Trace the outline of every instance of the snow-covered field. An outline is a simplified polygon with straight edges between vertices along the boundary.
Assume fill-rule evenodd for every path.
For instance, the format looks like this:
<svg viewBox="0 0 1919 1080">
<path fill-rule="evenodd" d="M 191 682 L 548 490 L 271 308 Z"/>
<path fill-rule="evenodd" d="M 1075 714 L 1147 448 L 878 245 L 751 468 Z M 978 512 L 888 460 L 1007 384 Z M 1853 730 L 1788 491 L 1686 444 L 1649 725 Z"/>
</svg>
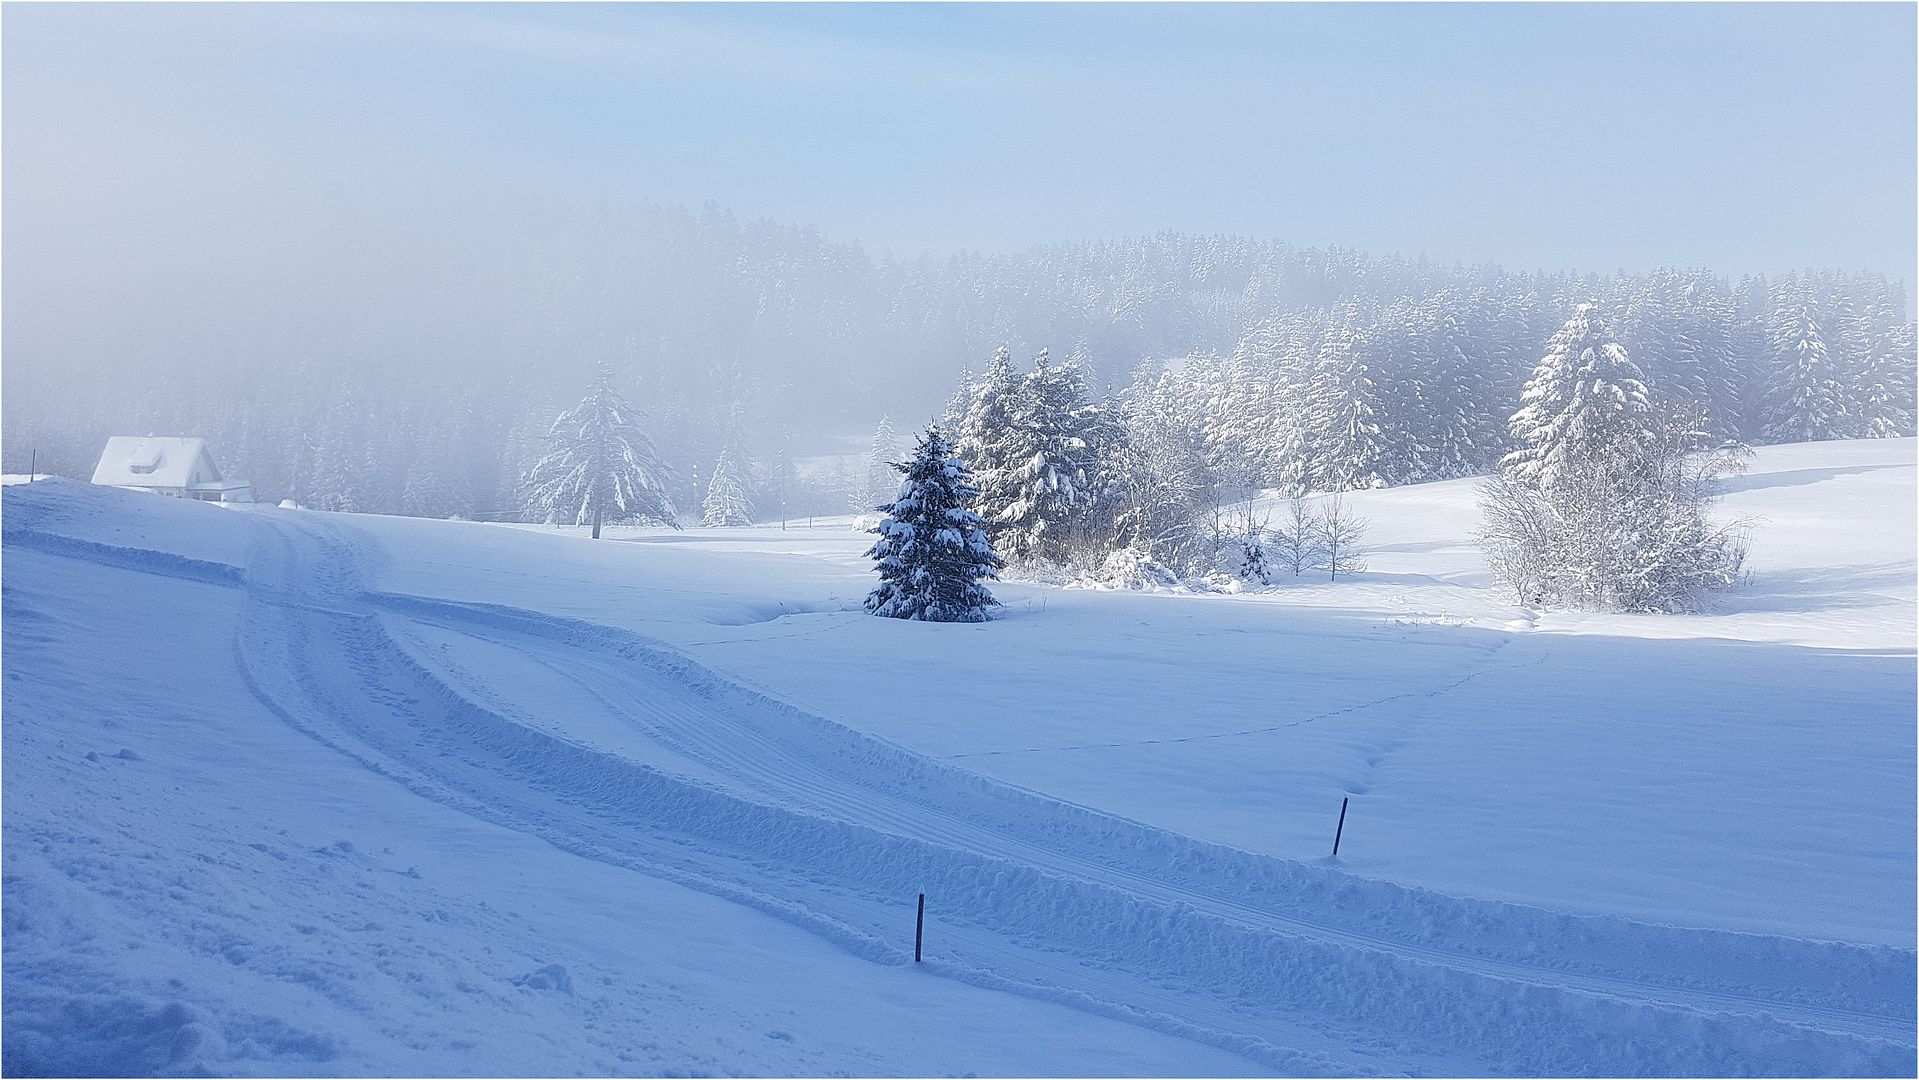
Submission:
<svg viewBox="0 0 1919 1080">
<path fill-rule="evenodd" d="M 1724 507 L 1757 520 L 1750 585 L 1702 617 L 1541 616 L 1496 596 L 1474 547 L 1470 481 L 1356 495 L 1371 522 L 1369 571 L 1353 580 L 1209 597 L 1000 585 L 1004 617 L 983 625 L 919 625 L 864 616 L 866 538 L 847 529 L 611 530 L 612 543 L 536 529 L 193 504 L 57 481 L 7 488 L 4 499 L 4 1066 L 9 1073 L 524 1074 L 1914 1074 L 1915 447 L 1907 440 L 1765 448 Z M 915 895 L 928 895 L 927 962 L 911 964 Z M 1351 800 L 1339 859 L 1328 857 L 1342 798 Z"/>
</svg>

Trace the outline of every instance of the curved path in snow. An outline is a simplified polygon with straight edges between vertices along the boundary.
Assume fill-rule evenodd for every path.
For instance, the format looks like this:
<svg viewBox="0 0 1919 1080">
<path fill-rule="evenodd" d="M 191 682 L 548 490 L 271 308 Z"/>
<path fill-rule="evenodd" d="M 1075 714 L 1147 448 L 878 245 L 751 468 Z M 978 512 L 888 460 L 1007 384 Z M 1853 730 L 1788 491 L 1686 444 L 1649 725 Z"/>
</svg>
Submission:
<svg viewBox="0 0 1919 1080">
<path fill-rule="evenodd" d="M 254 693 L 286 723 L 422 796 L 606 862 L 678 882 L 781 917 L 876 963 L 910 963 L 914 894 L 929 894 L 929 974 L 1061 1003 L 1230 1049 L 1289 1075 L 1417 1072 L 1572 1075 L 1912 1075 L 1914 954 L 1908 950 L 1674 927 L 1447 896 L 1207 843 L 998 783 L 874 738 L 739 685 L 661 644 L 632 633 L 519 609 L 367 592 L 365 571 L 383 556 L 374 542 L 329 514 L 254 515 L 258 541 L 241 573 L 168 555 L 8 534 L 62 554 L 243 588 L 247 601 L 234 656 Z"/>
</svg>

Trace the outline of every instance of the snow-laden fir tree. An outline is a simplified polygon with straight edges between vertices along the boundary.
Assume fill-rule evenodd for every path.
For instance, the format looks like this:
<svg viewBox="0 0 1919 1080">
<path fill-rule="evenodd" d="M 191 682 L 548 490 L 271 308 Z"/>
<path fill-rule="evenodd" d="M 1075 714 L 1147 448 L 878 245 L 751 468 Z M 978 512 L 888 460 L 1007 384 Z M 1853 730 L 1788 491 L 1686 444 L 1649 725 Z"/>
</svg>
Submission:
<svg viewBox="0 0 1919 1080">
<path fill-rule="evenodd" d="M 1842 359 L 1843 381 L 1850 387 L 1852 399 L 1850 433 L 1852 437 L 1873 438 L 1902 437 L 1913 433 L 1915 378 L 1919 373 L 1914 357 L 1913 324 L 1904 319 L 1904 293 L 1883 280 L 1868 278 L 1837 286 L 1852 324 L 1842 335 L 1850 350 Z"/>
<path fill-rule="evenodd" d="M 1271 584 L 1264 528 L 1264 522 L 1255 522 L 1248 509 L 1241 539 L 1241 555 L 1238 574 L 1242 579 L 1262 585 Z"/>
<path fill-rule="evenodd" d="M 1318 353 L 1316 368 L 1309 390 L 1308 420 L 1313 433 L 1314 475 L 1317 486 L 1334 491 L 1381 487 L 1386 445 L 1378 409 L 1379 396 L 1367 362 L 1365 333 L 1357 310 L 1349 305 L 1329 328 Z"/>
<path fill-rule="evenodd" d="M 1001 488 L 1012 498 L 1003 506 L 988 508 L 1000 530 L 994 542 L 1015 558 L 1066 561 L 1073 549 L 1080 516 L 1095 504 L 1103 488 L 1101 444 L 1110 434 L 1105 413 L 1090 401 L 1076 363 L 1052 364 L 1042 348 L 1015 399 L 1008 430 L 1001 440 L 1010 481 Z"/>
<path fill-rule="evenodd" d="M 1475 345 L 1464 324 L 1471 301 L 1449 290 L 1436 295 L 1414 309 L 1410 336 L 1418 341 L 1417 367 L 1399 366 L 1403 377 L 1419 386 L 1420 417 L 1407 419 L 1417 430 L 1403 434 L 1400 440 L 1419 449 L 1411 483 L 1441 480 L 1476 474 L 1492 462 L 1494 438 L 1488 437 L 1494 426 L 1489 404 L 1492 393 L 1488 362 L 1491 350 Z"/>
<path fill-rule="evenodd" d="M 1919 358 L 1915 357 L 1914 323 L 1898 321 L 1879 326 L 1867 342 L 1868 351 L 1855 378 L 1859 399 L 1858 436 L 1870 438 L 1893 438 L 1911 436 L 1915 429 L 1915 372 L 1919 372 Z"/>
<path fill-rule="evenodd" d="M 1721 478 L 1742 468 L 1743 447 L 1699 448 L 1707 430 L 1699 411 L 1688 402 L 1683 410 L 1654 417 L 1651 439 L 1590 447 L 1547 488 L 1503 473 L 1481 487 L 1482 528 L 1479 534 L 1495 577 L 1519 602 L 1535 606 L 1639 612 L 1672 612 L 1698 609 L 1707 596 L 1738 584 L 1746 549 L 1746 521 L 1716 522 L 1711 512 Z"/>
<path fill-rule="evenodd" d="M 1695 273 L 1662 269 L 1628 292 L 1619 340 L 1645 376 L 1650 393 L 1669 404 L 1696 403 L 1709 431 L 1718 438 L 1732 437 L 1739 429 L 1739 401 L 1744 388 L 1734 355 L 1733 320 L 1730 302 L 1716 282 Z"/>
<path fill-rule="evenodd" d="M 954 442 L 957 453 L 971 469 L 980 492 L 978 506 L 997 544 L 1005 529 L 994 521 L 999 511 L 1014 501 L 1019 484 L 1011 454 L 1013 447 L 1013 418 L 1022 389 L 1020 379 L 1013 369 L 1009 350 L 1003 345 L 995 350 L 984 375 L 970 385 L 967 402 Z"/>
<path fill-rule="evenodd" d="M 548 432 L 546 453 L 529 472 L 526 485 L 528 505 L 547 523 L 591 524 L 593 537 L 599 539 L 602 523 L 639 520 L 678 527 L 667 487 L 669 476 L 649 437 L 638 426 L 639 415 L 614 388 L 610 370 L 602 364 L 588 393 L 579 405 L 556 418 Z"/>
<path fill-rule="evenodd" d="M 1617 452 L 1620 443 L 1646 438 L 1652 409 L 1641 372 L 1603 324 L 1593 303 L 1580 303 L 1572 316 L 1549 342 L 1522 394 L 1523 405 L 1508 422 L 1513 436 L 1522 446 L 1502 459 L 1502 467 L 1519 480 L 1549 486 L 1579 462 L 1595 458 L 1602 449 Z"/>
<path fill-rule="evenodd" d="M 1772 370 L 1766 397 L 1766 436 L 1779 441 L 1810 441 L 1842 437 L 1851 425 L 1847 388 L 1840 382 L 1839 373 L 1813 300 L 1799 295 L 1776 307 L 1771 325 Z"/>
<path fill-rule="evenodd" d="M 865 600 L 865 610 L 884 617 L 940 622 L 981 622 L 998 603 L 981 582 L 994 579 L 1001 563 L 972 504 L 977 497 L 970 471 L 935 425 L 922 436 L 909 463 L 894 466 L 905 475 L 895 499 L 884 507 L 886 518 L 872 531 L 880 536 L 866 555 L 876 561 L 881 582 Z"/>
<path fill-rule="evenodd" d="M 1173 376 L 1153 365 L 1143 365 L 1122 401 L 1122 420 L 1127 436 L 1111 457 L 1112 487 L 1121 505 L 1114 527 L 1114 543 L 1135 549 L 1149 559 L 1174 567 L 1184 566 L 1195 555 L 1196 523 L 1213 486 L 1205 459 L 1204 435 L 1197 413 L 1181 406 Z"/>
<path fill-rule="evenodd" d="M 702 523 L 708 527 L 731 527 L 751 524 L 751 507 L 745 480 L 730 447 L 723 447 L 712 473 L 703 505 Z"/>
<path fill-rule="evenodd" d="M 1071 358 L 1066 366 L 1078 380 L 1082 403 L 1069 414 L 1073 432 L 1084 448 L 1085 488 L 1083 501 L 1070 520 L 1069 543 L 1075 548 L 1074 555 L 1085 565 L 1097 564 L 1120 543 L 1121 521 L 1129 504 L 1128 493 L 1121 481 L 1119 464 L 1132 440 L 1124 421 L 1123 405 L 1113 393 L 1096 396 L 1088 394 L 1080 361 Z"/>
</svg>

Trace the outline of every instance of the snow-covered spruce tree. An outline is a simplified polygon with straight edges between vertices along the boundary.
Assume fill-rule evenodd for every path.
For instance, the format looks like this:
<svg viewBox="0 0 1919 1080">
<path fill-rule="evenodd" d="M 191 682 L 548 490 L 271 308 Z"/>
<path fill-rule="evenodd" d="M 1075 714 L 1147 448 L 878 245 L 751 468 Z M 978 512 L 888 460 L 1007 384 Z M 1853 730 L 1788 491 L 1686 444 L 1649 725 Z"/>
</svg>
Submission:
<svg viewBox="0 0 1919 1080">
<path fill-rule="evenodd" d="M 935 425 L 922 436 L 909 463 L 895 466 L 905 476 L 896 498 L 884 507 L 886 518 L 872 531 L 880 537 L 866 554 L 876 561 L 881 582 L 865 599 L 865 610 L 884 617 L 941 622 L 978 622 L 986 620 L 989 609 L 999 604 L 981 582 L 994 579 L 1002 564 L 985 532 L 984 523 L 972 506 L 977 496 L 969 470 Z"/>
<path fill-rule="evenodd" d="M 1765 437 L 1780 442 L 1825 440 L 1844 436 L 1853 421 L 1847 408 L 1847 389 L 1839 380 L 1839 372 L 1812 300 L 1803 296 L 1788 296 L 1775 310 L 1770 326 L 1771 369 L 1765 400 Z"/>
<path fill-rule="evenodd" d="M 723 447 L 711 476 L 703 506 L 702 523 L 708 527 L 731 527 L 751 524 L 751 506 L 745 483 L 730 447 Z"/>
<path fill-rule="evenodd" d="M 360 464 L 365 453 L 355 454 L 355 444 L 359 436 L 341 423 L 328 426 L 318 441 L 313 458 L 309 487 L 300 504 L 316 509 L 343 512 L 366 512 L 372 509 L 363 502 L 362 468 Z"/>
<path fill-rule="evenodd" d="M 1853 349 L 1844 366 L 1845 382 L 1851 389 L 1852 436 L 1868 438 L 1904 437 L 1913 433 L 1915 380 L 1914 327 L 1903 316 L 1903 297 L 1882 279 L 1857 283 L 1858 297 L 1850 308 L 1855 324 L 1846 335 Z"/>
<path fill-rule="evenodd" d="M 1671 424 L 1674 434 L 1657 440 L 1651 454 L 1622 447 L 1603 449 L 1548 490 L 1503 474 L 1481 488 L 1482 538 L 1495 577 L 1523 603 L 1537 606 L 1640 612 L 1673 612 L 1697 609 L 1709 595 L 1737 585 L 1746 549 L 1747 522 L 1714 522 L 1710 513 L 1721 478 L 1743 467 L 1739 446 L 1687 450 L 1705 429 L 1696 412 L 1690 422 Z"/>
<path fill-rule="evenodd" d="M 1307 419 L 1313 434 L 1315 485 L 1335 491 L 1385 486 L 1381 471 L 1386 453 L 1386 442 L 1378 413 L 1379 397 L 1365 356 L 1366 340 L 1360 313 L 1354 305 L 1348 305 L 1328 328 L 1316 361 L 1316 369 L 1308 391 Z"/>
<path fill-rule="evenodd" d="M 1731 312 L 1716 310 L 1716 286 L 1672 270 L 1660 270 L 1624 289 L 1620 316 L 1615 322 L 1619 340 L 1642 373 L 1650 395 L 1658 403 L 1693 403 L 1700 407 L 1710 429 L 1723 436 L 1733 434 L 1731 406 L 1738 396 L 1729 384 Z"/>
<path fill-rule="evenodd" d="M 1572 467 L 1648 437 L 1652 409 L 1641 372 L 1607 330 L 1592 303 L 1582 303 L 1551 341 L 1522 392 L 1523 405 L 1508 422 L 1513 436 L 1522 445 L 1503 459 L 1501 465 L 1514 478 L 1548 488 Z"/>
<path fill-rule="evenodd" d="M 1009 350 L 1003 345 L 996 349 L 983 376 L 969 385 L 967 402 L 955 437 L 955 450 L 973 472 L 980 493 L 977 505 L 997 545 L 1003 537 L 1005 528 L 997 523 L 998 515 L 1016 499 L 1019 484 L 1011 454 L 1013 449 L 1013 417 L 1018 408 L 1023 385 L 1011 365 Z"/>
<path fill-rule="evenodd" d="M 1411 375 L 1420 385 L 1425 414 L 1412 440 L 1424 450 L 1419 475 L 1422 480 L 1442 480 L 1475 474 L 1493 463 L 1496 420 L 1488 406 L 1493 396 L 1490 376 L 1492 348 L 1489 343 L 1472 339 L 1464 321 L 1473 300 L 1447 289 L 1419 306 L 1417 332 L 1421 337 L 1423 366 Z"/>
<path fill-rule="evenodd" d="M 1081 378 L 1083 404 L 1073 410 L 1070 416 L 1073 434 L 1083 448 L 1084 498 L 1069 522 L 1068 555 L 1086 566 L 1096 565 L 1121 544 L 1121 521 L 1130 502 L 1121 478 L 1121 458 L 1125 456 L 1130 441 L 1121 404 L 1111 393 L 1098 397 L 1085 396 Z M 1067 366 L 1082 377 L 1085 370 L 1074 359 Z"/>
<path fill-rule="evenodd" d="M 1215 472 L 1230 495 L 1238 495 L 1236 481 L 1245 481 L 1247 487 L 1275 487 L 1285 491 L 1304 490 L 1309 485 L 1312 441 L 1309 391 L 1319 342 L 1324 332 L 1324 320 L 1317 312 L 1303 312 L 1270 319 L 1248 331 L 1240 343 L 1254 387 L 1253 392 L 1240 395 L 1236 406 L 1249 410 L 1238 422 L 1247 429 L 1243 439 L 1248 460 L 1244 468 Z"/>
<path fill-rule="evenodd" d="M 641 520 L 678 527 L 667 491 L 668 475 L 647 435 L 638 426 L 638 412 L 628 405 L 614 387 L 610 370 L 602 364 L 587 395 L 579 405 L 556 418 L 548 432 L 546 452 L 529 473 L 526 484 L 527 504 L 548 523 L 591 524 L 593 538 L 600 538 L 602 523 Z"/>
<path fill-rule="evenodd" d="M 1859 435 L 1870 438 L 1893 438 L 1912 436 L 1915 431 L 1915 373 L 1919 366 L 1915 353 L 1914 323 L 1901 321 L 1880 327 L 1869 342 L 1869 352 L 1856 379 L 1860 400 Z"/>
<path fill-rule="evenodd" d="M 1127 436 L 1111 456 L 1112 489 L 1121 506 L 1114 522 L 1114 542 L 1132 548 L 1149 559 L 1184 570 L 1192 560 L 1199 535 L 1197 524 L 1213 486 L 1205 459 L 1204 432 L 1196 413 L 1181 406 L 1174 377 L 1163 371 L 1143 366 L 1122 401 L 1122 422 Z"/>
<path fill-rule="evenodd" d="M 1736 409 L 1738 435 L 1745 441 L 1758 441 L 1764 438 L 1767 396 L 1771 356 L 1769 322 L 1771 313 L 1769 284 L 1764 277 L 1744 276 L 1734 288 L 1731 303 L 1732 314 L 1731 339 L 1738 376 L 1739 396 Z"/>
<path fill-rule="evenodd" d="M 1078 367 L 1071 363 L 1053 365 L 1044 349 L 1035 359 L 1035 369 L 1022 380 L 1003 445 L 1011 500 L 997 511 L 994 520 L 1001 530 L 994 542 L 1015 558 L 1065 562 L 1073 549 L 1079 515 L 1093 504 L 1101 485 L 1099 447 L 1090 436 L 1090 406 Z"/>
<path fill-rule="evenodd" d="M 1241 554 L 1238 575 L 1242 579 L 1264 585 L 1270 584 L 1270 574 L 1266 532 L 1270 515 L 1256 519 L 1249 505 L 1245 511 L 1241 530 Z"/>
</svg>

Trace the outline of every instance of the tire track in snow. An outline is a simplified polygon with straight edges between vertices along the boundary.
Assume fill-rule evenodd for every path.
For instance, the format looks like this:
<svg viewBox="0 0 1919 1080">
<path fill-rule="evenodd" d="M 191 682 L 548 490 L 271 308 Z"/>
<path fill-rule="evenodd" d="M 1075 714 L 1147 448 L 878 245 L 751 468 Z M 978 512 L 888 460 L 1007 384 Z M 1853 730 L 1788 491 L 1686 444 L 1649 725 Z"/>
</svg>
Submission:
<svg viewBox="0 0 1919 1080">
<path fill-rule="evenodd" d="M 283 720 L 419 794 L 485 820 L 530 833 L 573 853 L 661 877 L 772 914 L 876 963 L 905 964 L 906 954 L 879 935 L 898 926 L 900 886 L 861 895 L 845 888 L 845 863 L 860 860 L 871 845 L 847 841 L 850 827 L 796 816 L 785 824 L 825 826 L 823 837 L 801 838 L 800 851 L 840 853 L 842 883 L 827 885 L 816 874 L 795 873 L 793 853 L 750 843 L 779 809 L 728 800 L 707 789 L 637 770 L 494 721 L 397 659 L 401 652 L 380 634 L 373 612 L 345 613 L 337 593 L 300 606 L 281 603 L 281 589 L 263 590 L 250 641 L 235 648 L 265 650 L 244 664 L 259 677 L 254 688 Z M 1245 1032 L 1207 1026 L 1196 1009 L 1177 1015 L 1040 982 L 1025 983 L 950 960 L 928 969 L 979 986 L 1052 1001 L 1239 1052 L 1286 1075 L 1335 1075 L 1380 1072 L 1360 1058 L 1291 1049 Z M 340 580 L 338 558 L 298 571 L 326 583 Z M 340 660 L 373 676 L 344 691 L 354 678 L 325 664 Z M 1163 990 L 1140 998 L 1180 1007 L 1180 996 Z M 1069 978 L 1071 966 L 1055 962 L 1046 971 Z M 404 706 L 404 711 L 368 710 L 369 703 Z M 310 632 L 315 621 L 330 625 L 321 636 Z M 327 637 L 344 655 L 329 655 Z M 1328 1049 L 1339 1049 L 1338 1041 L 1321 1037 Z M 744 839 L 744 850 L 722 850 Z M 266 625 L 291 616 L 291 625 Z"/>
<path fill-rule="evenodd" d="M 961 812 L 920 795 L 881 788 L 857 772 L 820 767 L 828 755 L 810 758 L 783 750 L 757 731 L 727 721 L 719 711 L 682 712 L 698 728 L 682 733 L 649 728 L 649 733 L 669 741 L 687 756 L 743 777 L 754 792 L 925 839 L 1072 873 L 1170 903 L 1181 903 L 1253 925 L 1280 925 L 1370 948 L 1384 949 L 1421 960 L 1549 986 L 1562 986 L 1572 976 L 1580 988 L 1630 999 L 1737 1010 L 1770 1009 L 1804 1021 L 1867 1035 L 1896 1036 L 1907 1026 L 1899 1019 L 1806 1003 L 1790 1004 L 1693 987 L 1665 987 L 1587 972 L 1569 973 L 1393 941 L 1300 919 L 1270 902 L 1262 904 L 1222 896 L 1216 882 L 1209 889 L 1126 867 L 1109 847 L 1092 856 L 1064 850 L 1056 833 L 1042 843 L 1020 836 L 1016 817 L 984 827 Z M 581 685 L 610 712 L 623 712 L 615 696 L 589 687 L 584 662 L 540 654 L 522 644 L 514 650 Z M 388 600 L 427 623 L 457 630 L 460 621 L 432 602 Z M 628 677 L 624 712 L 652 715 L 659 706 L 641 703 L 650 686 Z M 480 622 L 491 636 L 508 632 L 513 615 L 468 611 L 468 621 Z M 576 636 L 569 641 L 569 655 L 585 652 Z M 1142 832 L 1158 832 L 1146 826 L 1110 819 Z M 621 682 L 620 672 L 602 672 L 600 678 Z M 629 668 L 633 656 L 618 657 Z"/>
<path fill-rule="evenodd" d="M 895 961 L 897 952 L 857 926 L 890 926 L 896 889 L 935 879 L 952 895 L 983 897 L 973 917 L 978 955 L 1003 971 L 1026 965 L 1045 980 L 1076 975 L 1098 992 L 1022 983 L 1026 993 L 1080 995 L 1083 1007 L 1184 1029 L 1195 1025 L 1110 998 L 1127 980 L 1114 978 L 1113 939 L 1150 954 L 1143 970 L 1180 982 L 1171 1006 L 1218 1022 L 1284 1000 L 1331 1037 L 1379 1047 L 1384 1060 L 1491 1062 L 1513 1071 L 1566 1072 L 1571 1061 L 1602 1071 L 1839 1072 L 1910 1071 L 1910 1046 L 1884 1038 L 1863 1040 L 1782 1023 L 1763 1010 L 1838 1023 L 1845 1010 L 1703 991 L 1668 1002 L 1616 999 L 1591 977 L 1536 967 L 1539 983 L 1489 976 L 1455 953 L 1416 956 L 1379 933 L 1287 934 L 1147 890 L 1152 874 L 1086 881 L 1084 864 L 1052 856 L 1045 869 L 948 845 L 1006 829 L 990 817 L 933 842 L 754 802 L 585 751 L 472 705 L 400 653 L 358 593 L 354 552 L 324 530 L 309 531 L 279 537 L 278 572 L 249 570 L 250 623 L 235 651 L 248 671 L 277 680 L 254 688 L 283 718 L 423 795 L 644 872 L 685 875 L 689 883 L 799 922 L 873 959 Z M 1503 920 L 1543 919 L 1547 928 L 1650 935 L 1654 948 L 1693 939 L 1810 953 L 1852 976 L 1881 964 L 1910 972 L 1910 953 L 1626 924 L 1446 898 L 1312 871 L 1165 834 L 922 761 L 918 764 L 973 809 L 1004 801 L 1015 815 L 1038 810 L 1039 852 L 1124 832 L 1141 847 L 1116 852 L 1205 886 L 1186 893 L 1203 901 L 1225 881 L 1274 890 L 1286 906 L 1392 895 L 1422 918 L 1489 919 L 1486 945 L 1498 945 Z M 637 638 L 625 644 L 661 666 L 662 684 L 711 696 L 717 717 L 756 698 L 690 662 Z M 1349 1055 L 1302 1054 L 1242 1032 L 1201 1025 L 1208 1038 L 1290 1071 L 1354 1071 Z M 911 754 L 760 698 L 775 722 L 843 733 L 874 764 L 897 769 Z M 524 612 L 524 621 L 571 645 L 612 632 Z M 1017 889 L 1054 906 L 1039 914 L 994 908 L 990 898 Z M 681 812 L 690 808 L 773 833 L 744 839 Z M 1127 934 L 1073 938 L 1089 918 L 1118 923 Z M 823 863 L 812 875 L 792 873 L 797 849 Z M 1490 1031 L 1476 1017 L 1488 1010 L 1521 1028 Z M 1005 982 L 1006 976 L 955 965 L 955 977 Z M 1314 1013 L 1357 1014 L 1357 1033 Z M 1047 940 L 1074 950 L 1068 963 L 1045 956 Z M 665 808 L 632 801 L 636 786 L 663 798 Z M 824 794 L 845 779 L 828 769 L 813 789 Z M 1733 1002 L 1745 1016 L 1713 1015 L 1713 1001 Z M 1035 849 L 1012 830 L 1021 857 Z M 1242 904 L 1254 919 L 1273 913 Z"/>
</svg>

